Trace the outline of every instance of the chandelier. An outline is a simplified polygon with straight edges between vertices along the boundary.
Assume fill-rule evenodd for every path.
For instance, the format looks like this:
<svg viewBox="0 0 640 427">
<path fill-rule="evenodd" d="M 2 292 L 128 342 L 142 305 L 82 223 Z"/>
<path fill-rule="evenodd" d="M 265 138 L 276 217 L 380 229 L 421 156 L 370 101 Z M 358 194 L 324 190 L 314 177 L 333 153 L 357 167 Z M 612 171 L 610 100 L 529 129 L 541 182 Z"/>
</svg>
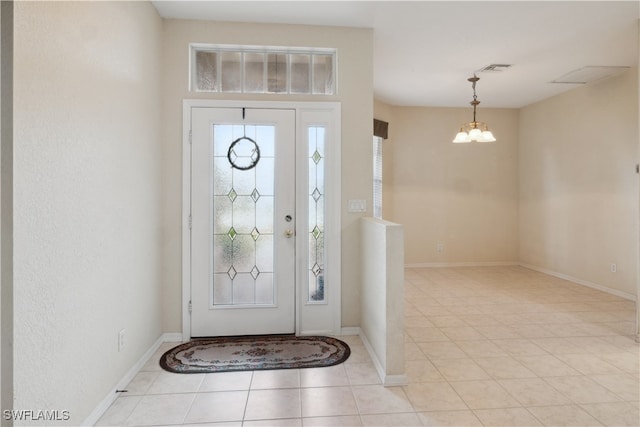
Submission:
<svg viewBox="0 0 640 427">
<path fill-rule="evenodd" d="M 473 77 L 466 79 L 472 83 L 473 95 L 473 99 L 470 103 L 473 107 L 473 121 L 462 125 L 453 142 L 454 143 L 487 142 L 492 142 L 497 141 L 485 123 L 476 121 L 476 108 L 480 101 L 478 101 L 475 89 L 476 82 L 481 79 L 474 74 Z"/>
</svg>

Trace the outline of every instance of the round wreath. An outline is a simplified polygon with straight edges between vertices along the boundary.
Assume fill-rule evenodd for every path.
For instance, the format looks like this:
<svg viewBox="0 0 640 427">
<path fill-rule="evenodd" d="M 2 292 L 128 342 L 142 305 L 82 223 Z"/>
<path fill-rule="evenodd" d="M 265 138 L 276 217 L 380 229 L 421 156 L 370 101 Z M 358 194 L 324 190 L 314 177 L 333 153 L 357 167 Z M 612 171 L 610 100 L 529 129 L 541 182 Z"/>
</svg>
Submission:
<svg viewBox="0 0 640 427">
<path fill-rule="evenodd" d="M 228 150 L 227 156 L 228 160 L 232 167 L 241 170 L 250 170 L 256 166 L 260 159 L 260 150 L 258 144 L 252 139 L 248 137 L 244 136 L 233 141 Z M 234 160 L 232 160 L 231 155 L 233 149 L 238 143 L 243 140 L 248 140 L 254 145 L 255 149 L 255 155 L 256 153 L 255 159 L 251 158 L 252 162 L 249 166 L 243 166 L 236 164 Z"/>
</svg>

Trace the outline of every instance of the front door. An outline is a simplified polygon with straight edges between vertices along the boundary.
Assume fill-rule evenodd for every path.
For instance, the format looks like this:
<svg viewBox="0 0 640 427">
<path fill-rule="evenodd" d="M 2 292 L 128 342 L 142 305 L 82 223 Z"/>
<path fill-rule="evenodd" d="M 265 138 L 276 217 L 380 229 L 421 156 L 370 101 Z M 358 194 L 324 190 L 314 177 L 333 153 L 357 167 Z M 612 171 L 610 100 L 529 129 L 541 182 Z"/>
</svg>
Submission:
<svg viewBox="0 0 640 427">
<path fill-rule="evenodd" d="M 283 333 L 295 333 L 295 110 L 235 108 L 203 108 L 192 108 L 191 187 L 191 296 L 192 302 L 191 335 L 195 337 Z"/>
</svg>

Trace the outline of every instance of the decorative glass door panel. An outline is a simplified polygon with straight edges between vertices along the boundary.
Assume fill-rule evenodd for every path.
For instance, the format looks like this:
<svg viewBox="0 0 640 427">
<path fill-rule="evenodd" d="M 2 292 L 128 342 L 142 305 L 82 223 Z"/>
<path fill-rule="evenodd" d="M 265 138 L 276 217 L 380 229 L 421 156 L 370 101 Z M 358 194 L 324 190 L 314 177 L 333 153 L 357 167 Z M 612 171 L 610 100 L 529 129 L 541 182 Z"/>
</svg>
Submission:
<svg viewBox="0 0 640 427">
<path fill-rule="evenodd" d="M 317 303 L 325 303 L 324 262 L 324 244 L 325 184 L 324 174 L 325 166 L 325 128 L 320 126 L 310 126 L 308 130 L 308 180 L 309 184 L 308 189 L 309 235 L 308 239 L 309 243 L 308 288 L 308 302 Z"/>
<path fill-rule="evenodd" d="M 212 306 L 239 305 L 273 305 L 275 301 L 273 274 L 274 188 L 275 156 L 275 125 L 237 125 L 213 124 L 212 186 L 213 190 L 212 207 L 213 215 L 213 251 Z"/>
<path fill-rule="evenodd" d="M 192 119 L 192 336 L 208 336 L 283 333 L 294 333 L 295 220 L 295 166 L 294 162 L 295 112 L 289 110 L 194 108 Z"/>
</svg>

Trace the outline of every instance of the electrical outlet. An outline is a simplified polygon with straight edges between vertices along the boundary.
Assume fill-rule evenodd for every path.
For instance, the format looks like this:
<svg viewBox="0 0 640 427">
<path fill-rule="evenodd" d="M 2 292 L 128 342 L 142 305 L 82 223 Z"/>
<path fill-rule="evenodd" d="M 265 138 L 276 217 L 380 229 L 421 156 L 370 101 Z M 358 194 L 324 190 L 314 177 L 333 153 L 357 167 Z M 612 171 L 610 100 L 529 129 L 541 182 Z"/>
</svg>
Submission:
<svg viewBox="0 0 640 427">
<path fill-rule="evenodd" d="M 617 265 L 615 264 L 611 264 L 610 269 L 612 273 L 616 273 L 617 271 Z"/>
<path fill-rule="evenodd" d="M 118 338 L 118 352 L 119 352 L 123 351 L 125 344 L 125 329 L 123 329 L 119 331 Z"/>
<path fill-rule="evenodd" d="M 438 242 L 436 248 L 436 249 L 438 253 L 442 253 L 444 249 L 444 243 L 440 242 Z"/>
</svg>

